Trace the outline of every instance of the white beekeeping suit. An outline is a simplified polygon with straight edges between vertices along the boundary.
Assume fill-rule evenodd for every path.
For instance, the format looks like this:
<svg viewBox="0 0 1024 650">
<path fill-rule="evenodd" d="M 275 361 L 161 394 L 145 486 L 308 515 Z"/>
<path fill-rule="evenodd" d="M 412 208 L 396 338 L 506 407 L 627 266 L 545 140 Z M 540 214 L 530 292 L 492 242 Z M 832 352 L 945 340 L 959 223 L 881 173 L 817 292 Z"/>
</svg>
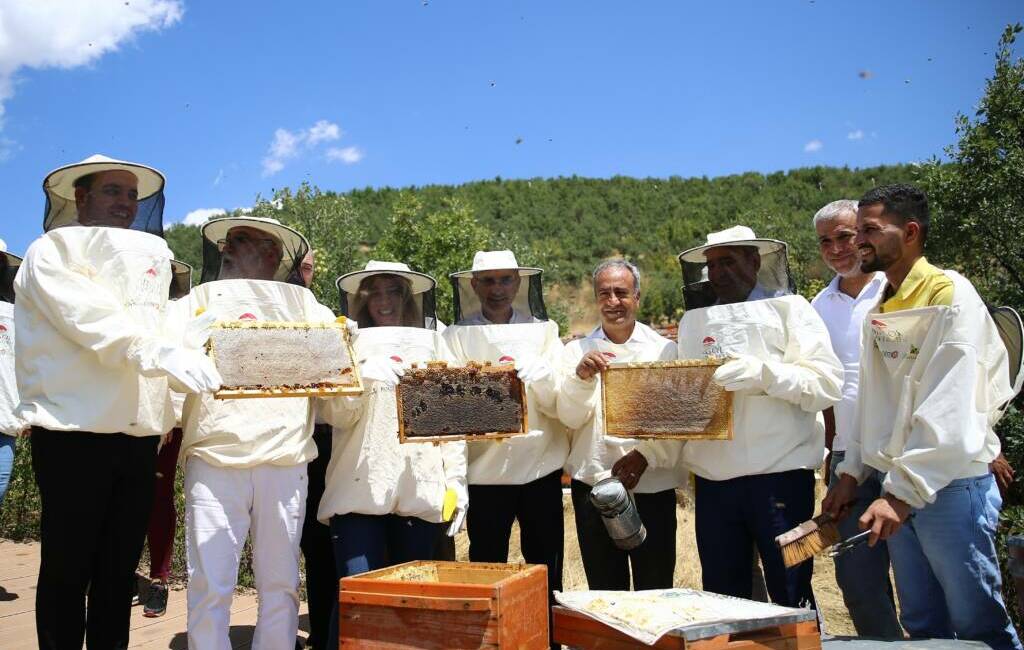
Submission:
<svg viewBox="0 0 1024 650">
<path fill-rule="evenodd" d="M 26 425 L 23 420 L 15 415 L 15 409 L 19 402 L 15 372 L 15 328 L 13 294 L 13 279 L 22 258 L 6 252 L 6 244 L 0 239 L 0 256 L 6 260 L 0 270 L 0 433 L 12 436 L 17 435 L 25 429 Z"/>
<path fill-rule="evenodd" d="M 1003 404 L 1015 395 L 1010 379 L 1007 350 L 989 313 L 973 286 L 958 273 L 946 270 L 944 274 L 953 281 L 953 304 L 916 308 L 887 313 L 872 309 L 863 325 L 863 341 L 860 370 L 861 392 L 846 458 L 836 471 L 862 481 L 873 468 L 883 472 L 883 490 L 917 509 L 935 501 L 936 493 L 956 479 L 987 475 L 989 463 L 999 455 L 1000 443 L 994 431 Z"/>
<path fill-rule="evenodd" d="M 444 336 L 455 358 L 462 362 L 514 363 L 518 369 L 546 366 L 553 370 L 560 367 L 563 346 L 559 338 L 557 323 L 546 319 L 540 288 L 540 270 L 518 266 L 510 252 L 504 251 L 509 259 L 489 259 L 495 252 L 477 254 L 473 270 L 452 274 L 456 306 L 455 323 L 444 329 Z M 535 382 L 527 381 L 527 391 L 529 435 L 496 442 L 469 442 L 469 484 L 523 484 L 548 474 L 562 466 L 568 453 L 568 435 L 557 418 L 558 372 L 552 372 Z M 520 270 L 523 281 L 513 303 L 513 316 L 508 324 L 492 324 L 484 317 L 480 302 L 470 285 L 473 272 L 509 266 Z"/>
<path fill-rule="evenodd" d="M 604 429 L 600 374 L 589 380 L 581 380 L 576 374 L 577 365 L 586 353 L 592 350 L 605 354 L 611 364 L 620 363 L 676 360 L 676 345 L 644 324 L 637 322 L 632 336 L 623 344 L 614 343 L 602 334 L 600 325 L 587 337 L 570 341 L 565 347 L 561 372 L 563 377 L 557 403 L 559 417 L 571 431 L 571 447 L 565 468 L 573 479 L 592 485 L 608 475 L 614 463 L 634 449 L 639 449 L 649 464 L 633 491 L 640 493 L 652 493 L 674 488 L 685 483 L 686 471 L 678 462 L 681 445 L 678 441 L 645 441 L 604 436 Z"/>
<path fill-rule="evenodd" d="M 306 464 L 318 455 L 313 438 L 314 412 L 310 398 L 302 397 L 216 400 L 211 395 L 187 396 L 183 411 L 183 437 L 180 456 L 185 465 L 188 578 L 188 645 L 199 648 L 229 648 L 230 601 L 236 584 L 239 558 L 247 536 L 251 536 L 260 609 L 254 636 L 253 648 L 291 648 L 298 627 L 299 546 L 306 505 Z M 270 218 L 232 217 L 208 222 L 203 226 L 204 248 L 203 282 L 179 301 L 184 318 L 201 310 L 219 320 L 251 320 L 259 322 L 334 322 L 334 314 L 303 285 L 287 283 L 309 248 L 304 236 Z"/>
</svg>

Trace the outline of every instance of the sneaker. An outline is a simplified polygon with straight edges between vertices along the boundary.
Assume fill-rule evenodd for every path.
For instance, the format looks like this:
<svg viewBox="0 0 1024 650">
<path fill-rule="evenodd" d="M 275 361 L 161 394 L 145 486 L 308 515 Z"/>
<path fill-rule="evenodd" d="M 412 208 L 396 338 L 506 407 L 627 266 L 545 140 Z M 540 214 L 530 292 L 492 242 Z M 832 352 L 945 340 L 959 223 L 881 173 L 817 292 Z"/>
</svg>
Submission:
<svg viewBox="0 0 1024 650">
<path fill-rule="evenodd" d="M 155 582 L 150 585 L 149 593 L 143 611 L 143 616 L 151 618 L 160 617 L 166 613 L 168 598 L 168 587 L 164 584 L 159 582 Z"/>
<path fill-rule="evenodd" d="M 131 586 L 131 604 L 133 607 L 141 604 L 141 602 L 138 587 L 138 575 L 133 576 Z"/>
</svg>

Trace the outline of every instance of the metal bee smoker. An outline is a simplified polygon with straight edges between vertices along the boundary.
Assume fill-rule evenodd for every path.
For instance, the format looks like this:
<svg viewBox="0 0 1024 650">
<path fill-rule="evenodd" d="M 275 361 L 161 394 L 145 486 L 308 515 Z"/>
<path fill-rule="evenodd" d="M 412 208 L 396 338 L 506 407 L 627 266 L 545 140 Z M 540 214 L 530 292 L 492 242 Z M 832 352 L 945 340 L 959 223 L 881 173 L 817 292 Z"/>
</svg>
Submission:
<svg viewBox="0 0 1024 650">
<path fill-rule="evenodd" d="M 617 477 L 610 477 L 598 481 L 593 487 L 589 497 L 591 502 L 601 515 L 608 533 L 616 546 L 624 550 L 631 550 L 643 543 L 646 537 L 646 529 L 641 519 L 632 496 Z"/>
</svg>

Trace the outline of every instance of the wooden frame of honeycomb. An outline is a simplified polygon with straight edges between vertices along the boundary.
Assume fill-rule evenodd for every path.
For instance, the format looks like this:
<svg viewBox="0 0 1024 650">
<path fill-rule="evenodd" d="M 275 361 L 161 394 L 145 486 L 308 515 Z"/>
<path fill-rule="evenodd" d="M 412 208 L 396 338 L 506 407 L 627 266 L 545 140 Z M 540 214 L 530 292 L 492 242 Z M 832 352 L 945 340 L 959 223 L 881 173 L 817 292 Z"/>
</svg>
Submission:
<svg viewBox="0 0 1024 650">
<path fill-rule="evenodd" d="M 415 364 L 405 372 L 396 388 L 396 399 L 400 442 L 439 442 L 463 440 L 469 441 L 474 440 L 501 439 L 526 434 L 529 430 L 527 408 L 527 399 L 525 386 L 518 377 L 512 364 L 501 364 L 495 367 L 489 363 L 470 362 L 464 367 L 449 367 L 445 361 L 430 361 L 422 368 Z M 460 384 L 484 383 L 477 380 L 489 375 L 503 374 L 509 383 L 511 391 L 515 392 L 514 400 L 521 408 L 517 431 L 494 431 L 484 427 L 468 427 L 455 433 L 428 435 L 416 434 L 411 431 L 414 427 L 406 418 L 406 407 L 417 385 L 422 385 L 425 381 L 435 381 L 444 373 L 458 378 Z M 430 406 L 421 397 L 418 405 L 426 409 Z M 481 387 L 480 391 L 486 391 L 490 387 Z M 458 424 L 464 424 L 466 420 L 461 418 Z"/>
<path fill-rule="evenodd" d="M 339 322 L 312 323 L 296 322 L 222 321 L 213 324 L 212 330 L 294 330 L 298 331 L 321 330 L 329 330 L 337 333 L 341 340 L 340 344 L 348 355 L 349 366 L 341 368 L 341 375 L 347 381 L 302 384 L 268 385 L 257 384 L 232 386 L 224 386 L 213 395 L 217 399 L 267 398 L 278 397 L 327 397 L 345 395 L 360 395 L 363 391 L 363 384 L 357 368 L 352 362 L 355 357 L 348 331 L 345 325 Z M 218 351 L 212 336 L 207 346 L 208 354 L 216 366 Z"/>
<path fill-rule="evenodd" d="M 645 438 L 691 440 L 731 440 L 733 436 L 733 395 L 710 380 L 715 370 L 728 360 L 724 358 L 624 363 L 613 364 L 601 372 L 601 383 L 604 430 L 606 436 L 625 438 Z"/>
</svg>

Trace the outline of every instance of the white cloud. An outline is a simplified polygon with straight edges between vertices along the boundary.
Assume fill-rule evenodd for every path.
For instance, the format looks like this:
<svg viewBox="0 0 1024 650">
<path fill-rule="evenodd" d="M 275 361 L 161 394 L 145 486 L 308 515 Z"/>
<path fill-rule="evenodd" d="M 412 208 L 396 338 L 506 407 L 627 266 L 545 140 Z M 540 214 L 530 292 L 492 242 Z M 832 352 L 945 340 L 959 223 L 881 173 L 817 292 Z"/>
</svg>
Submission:
<svg viewBox="0 0 1024 650">
<path fill-rule="evenodd" d="M 224 169 L 220 168 L 217 174 L 212 183 L 213 186 L 216 187 L 220 185 L 223 180 L 225 175 L 224 173 Z"/>
<path fill-rule="evenodd" d="M 181 224 L 189 226 L 198 226 L 204 224 L 211 218 L 215 216 L 225 214 L 227 210 L 220 208 L 199 208 L 189 212 L 181 221 Z"/>
<path fill-rule="evenodd" d="M 264 177 L 274 175 L 283 169 L 288 161 L 297 157 L 305 151 L 311 149 L 324 142 L 331 142 L 339 139 L 343 132 L 337 124 L 324 120 L 318 120 L 315 124 L 307 129 L 292 131 L 282 128 L 276 130 L 272 141 L 268 148 L 268 152 L 262 161 Z"/>
<path fill-rule="evenodd" d="M 0 0 L 0 129 L 3 125 L 4 103 L 13 97 L 16 84 L 16 75 L 21 69 L 72 68 L 93 63 L 107 53 L 117 50 L 122 43 L 129 42 L 140 32 L 165 29 L 180 21 L 184 11 L 182 0 L 93 0 L 87 2 L 70 2 L 66 0 Z"/>
<path fill-rule="evenodd" d="M 307 131 L 307 144 L 312 147 L 321 142 L 338 140 L 341 136 L 342 132 L 338 125 L 324 120 L 319 120 Z"/>
<path fill-rule="evenodd" d="M 824 146 L 823 142 L 819 139 L 813 139 L 805 144 L 803 150 L 807 153 L 813 153 L 821 150 Z"/>
<path fill-rule="evenodd" d="M 857 129 L 852 131 L 847 134 L 847 139 L 855 141 L 863 139 L 865 134 L 862 129 Z"/>
<path fill-rule="evenodd" d="M 362 160 L 366 154 L 360 148 L 353 146 L 341 148 L 331 148 L 327 150 L 326 157 L 328 161 L 337 161 L 347 165 L 355 164 Z"/>
</svg>

